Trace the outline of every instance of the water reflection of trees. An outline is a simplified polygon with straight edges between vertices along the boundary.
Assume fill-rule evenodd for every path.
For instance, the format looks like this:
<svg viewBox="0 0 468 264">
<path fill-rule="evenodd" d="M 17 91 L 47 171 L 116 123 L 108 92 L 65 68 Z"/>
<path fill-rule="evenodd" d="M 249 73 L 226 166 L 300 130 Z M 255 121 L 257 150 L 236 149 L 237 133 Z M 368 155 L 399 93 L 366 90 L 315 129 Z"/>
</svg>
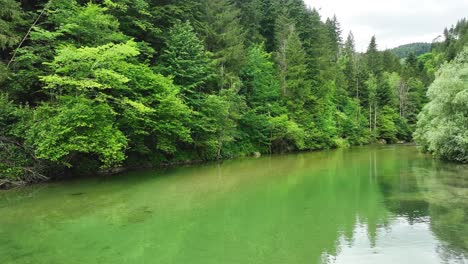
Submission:
<svg viewBox="0 0 468 264">
<path fill-rule="evenodd" d="M 312 263 L 333 261 L 343 248 L 355 246 L 366 234 L 370 247 L 375 246 L 382 230 L 393 228 L 393 216 L 402 216 L 411 224 L 432 219 L 431 227 L 435 235 L 443 242 L 438 251 L 441 257 L 447 261 L 466 256 L 468 235 L 467 214 L 467 184 L 466 169 L 451 166 L 435 168 L 431 160 L 416 157 L 415 148 L 393 147 L 365 148 L 240 160 L 187 168 L 171 169 L 163 173 L 164 177 L 155 178 L 154 172 L 134 173 L 105 184 L 82 183 L 59 188 L 49 187 L 34 193 L 34 198 L 14 199 L 0 207 L 0 227 L 4 228 L 3 245 L 18 245 L 46 255 L 47 245 L 29 239 L 31 233 L 67 247 L 69 255 L 78 255 L 83 252 L 71 244 L 86 244 L 90 237 L 83 235 L 90 227 L 105 234 L 124 237 L 127 243 L 113 243 L 114 252 L 139 252 L 141 243 L 153 246 L 144 252 L 144 257 L 164 264 L 168 258 L 177 263 L 214 263 L 221 258 L 223 263 L 273 263 Z M 95 237 L 97 246 L 89 247 L 90 256 L 102 254 L 99 245 L 107 245 L 107 240 Z M 92 219 L 85 225 L 76 225 L 71 219 Z M 103 255 L 104 262 L 112 262 L 116 255 Z M 86 195 L 72 196 L 78 192 L 86 192 Z M 20 228 L 29 232 L 17 233 Z M 59 196 L 62 203 L 56 204 Z M 131 230 L 132 236 L 125 233 Z"/>
<path fill-rule="evenodd" d="M 410 224 L 421 222 L 426 222 L 429 216 L 431 230 L 440 242 L 437 252 L 442 260 L 448 263 L 458 262 L 463 263 L 468 257 L 468 166 L 458 165 L 431 160 L 422 156 L 418 158 L 418 153 L 406 156 L 400 152 L 397 159 L 387 152 L 384 160 L 377 163 L 379 175 L 377 176 L 380 189 L 384 195 L 385 207 L 393 214 L 407 219 Z M 397 167 L 397 172 L 391 169 Z"/>
<path fill-rule="evenodd" d="M 441 258 L 446 261 L 460 260 L 468 257 L 468 166 L 440 162 L 425 158 L 404 158 L 400 154 L 398 159 L 387 158 L 385 162 L 379 162 L 379 185 L 385 197 L 385 205 L 393 214 L 404 217 L 411 223 L 422 221 L 429 215 L 431 229 L 435 235 L 441 242 L 437 250 Z M 391 167 L 398 168 L 398 172 L 387 173 Z"/>
<path fill-rule="evenodd" d="M 441 246 L 437 249 L 441 257 L 447 261 L 457 259 L 461 261 L 468 258 L 468 167 L 465 165 L 459 165 L 435 162 L 433 163 L 434 169 L 424 173 L 420 173 L 418 179 L 418 184 L 423 192 L 425 200 L 429 203 L 429 214 L 431 217 L 431 228 L 434 233 L 441 241 Z"/>
</svg>

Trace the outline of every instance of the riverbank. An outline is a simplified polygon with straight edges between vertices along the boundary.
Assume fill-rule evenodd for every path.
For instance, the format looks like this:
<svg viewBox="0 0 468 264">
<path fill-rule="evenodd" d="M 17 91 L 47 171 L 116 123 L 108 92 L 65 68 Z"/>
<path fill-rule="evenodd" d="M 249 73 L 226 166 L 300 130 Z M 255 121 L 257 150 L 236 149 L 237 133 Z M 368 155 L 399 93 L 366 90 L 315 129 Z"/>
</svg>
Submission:
<svg viewBox="0 0 468 264">
<path fill-rule="evenodd" d="M 399 263 L 427 264 L 454 263 L 466 260 L 467 227 L 463 217 L 458 217 L 466 210 L 467 170 L 454 164 L 434 161 L 430 156 L 420 153 L 416 147 L 407 145 L 382 145 L 333 150 L 236 159 L 185 167 L 127 172 L 111 177 L 96 177 L 28 186 L 0 193 L 0 255 L 4 264 L 28 264 L 69 263 L 71 259 L 81 263 L 111 263 L 115 264 L 136 263 L 189 263 L 193 264 L 220 263 L 230 264 L 245 263 L 268 264 L 277 262 L 322 264 L 329 259 L 334 259 L 336 263 L 349 263 L 357 259 L 364 264 L 387 263 L 389 259 Z"/>
<path fill-rule="evenodd" d="M 93 174 L 88 173 L 84 175 L 63 174 L 61 177 L 42 177 L 41 180 L 33 181 L 24 181 L 18 180 L 0 179 L 0 191 L 23 186 L 32 185 L 40 183 L 44 183 L 60 181 L 68 179 L 77 178 L 108 177 L 125 173 L 151 169 L 158 169 L 171 168 L 184 167 L 205 164 L 209 164 L 215 162 L 222 162 L 230 160 L 234 160 L 247 157 L 258 158 L 266 155 L 256 152 L 248 156 L 241 156 L 210 161 L 199 160 L 201 159 L 193 160 L 167 162 L 156 165 L 149 165 L 151 164 L 144 165 L 120 167 L 104 170 L 100 170 Z M 404 142 L 399 142 L 396 144 L 388 144 L 381 142 L 362 146 L 361 147 L 369 146 L 367 147 L 378 146 L 405 145 L 412 146 L 416 144 L 412 143 Z M 310 150 L 306 151 L 290 151 L 282 153 L 273 154 L 269 154 L 266 156 L 277 155 L 284 155 L 298 153 L 308 153 L 325 151 L 327 150 Z M 358 146 L 351 146 L 346 148 L 360 147 Z"/>
</svg>

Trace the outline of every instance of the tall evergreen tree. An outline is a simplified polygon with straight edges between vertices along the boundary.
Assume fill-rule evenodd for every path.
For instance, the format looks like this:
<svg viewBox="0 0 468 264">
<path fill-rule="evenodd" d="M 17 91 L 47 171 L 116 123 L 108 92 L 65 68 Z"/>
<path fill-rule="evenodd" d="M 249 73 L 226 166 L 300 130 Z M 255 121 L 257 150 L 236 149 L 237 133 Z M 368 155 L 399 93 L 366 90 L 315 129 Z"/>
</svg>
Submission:
<svg viewBox="0 0 468 264">
<path fill-rule="evenodd" d="M 344 69 L 343 69 L 347 83 L 347 89 L 349 94 L 358 99 L 359 97 L 359 83 L 357 79 L 358 78 L 357 73 L 357 59 L 355 49 L 355 44 L 354 35 L 350 32 L 345 42 L 342 55 L 344 60 Z"/>
<path fill-rule="evenodd" d="M 342 35 L 342 30 L 339 22 L 337 18 L 335 14 L 331 19 L 327 17 L 326 24 L 328 31 L 330 43 L 331 51 L 333 57 L 335 62 L 336 62 L 341 51 L 342 45 L 343 45 L 342 40 L 343 42 Z"/>
<path fill-rule="evenodd" d="M 212 63 L 202 41 L 197 36 L 190 22 L 188 21 L 183 23 L 179 22 L 171 28 L 168 39 L 169 44 L 160 57 L 162 74 L 174 76 L 174 83 L 181 86 L 184 94 L 188 100 L 197 95 L 194 93 L 206 92 L 206 87 L 204 87 L 213 76 Z"/>
<path fill-rule="evenodd" d="M 380 54 L 377 47 L 376 37 L 374 36 L 373 35 L 370 42 L 366 52 L 366 56 L 367 64 L 369 71 L 373 73 L 374 75 L 379 76 L 382 72 L 382 63 Z"/>
<path fill-rule="evenodd" d="M 20 2 L 12 0 L 0 0 L 0 6 L 2 7 L 0 11 L 0 50 L 8 48 L 12 48 L 19 43 L 22 37 L 18 29 L 24 22 L 24 17 L 25 15 L 22 9 L 21 10 Z"/>
<path fill-rule="evenodd" d="M 217 63 L 218 80 L 218 84 L 220 88 L 233 86 L 237 81 L 237 77 L 241 70 L 244 62 L 246 53 L 245 48 L 245 31 L 242 27 L 240 14 L 240 10 L 233 5 L 227 0 L 203 0 L 203 12 L 201 22 L 202 23 L 201 34 L 204 39 L 208 51 L 212 52 Z"/>
</svg>

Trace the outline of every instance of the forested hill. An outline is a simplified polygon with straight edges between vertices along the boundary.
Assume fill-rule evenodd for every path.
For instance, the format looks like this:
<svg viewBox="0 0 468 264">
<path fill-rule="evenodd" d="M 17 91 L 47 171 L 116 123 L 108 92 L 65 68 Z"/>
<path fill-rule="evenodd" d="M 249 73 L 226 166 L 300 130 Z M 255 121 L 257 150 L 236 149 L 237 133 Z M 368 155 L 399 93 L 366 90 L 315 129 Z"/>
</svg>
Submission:
<svg viewBox="0 0 468 264">
<path fill-rule="evenodd" d="M 398 47 L 391 49 L 390 51 L 398 57 L 401 58 L 406 58 L 412 53 L 417 56 L 427 53 L 431 51 L 432 44 L 428 43 L 412 43 L 410 44 L 402 45 Z"/>
<path fill-rule="evenodd" d="M 140 0 L 48 0 L 30 1 L 0 0 L 0 182 L 33 182 L 54 176 L 82 174 L 121 167 L 155 166 L 168 163 L 221 159 L 263 153 L 326 149 L 379 142 L 384 143 L 411 141 L 419 112 L 427 102 L 426 91 L 440 65 L 455 58 L 466 41 L 466 21 L 447 33 L 445 42 L 431 52 L 420 57 L 412 56 L 403 63 L 390 51 L 379 52 L 377 38 L 372 38 L 365 54 L 356 53 L 352 32 L 344 36 L 337 17 L 323 19 L 317 10 L 308 8 L 302 0 L 173 0 L 160 1 Z"/>
</svg>

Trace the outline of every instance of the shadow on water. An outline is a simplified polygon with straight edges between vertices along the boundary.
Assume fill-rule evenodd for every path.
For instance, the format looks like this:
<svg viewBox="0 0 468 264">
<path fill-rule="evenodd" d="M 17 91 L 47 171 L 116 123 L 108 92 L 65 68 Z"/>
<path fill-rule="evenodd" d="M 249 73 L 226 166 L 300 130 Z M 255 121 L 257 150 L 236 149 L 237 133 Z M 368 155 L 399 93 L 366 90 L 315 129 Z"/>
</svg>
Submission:
<svg viewBox="0 0 468 264">
<path fill-rule="evenodd" d="M 249 158 L 196 166 L 134 172 L 111 178 L 91 179 L 42 185 L 17 189 L 0 194 L 0 258 L 3 263 L 442 263 L 464 263 L 468 260 L 467 167 L 437 162 L 420 153 L 412 146 L 380 146 L 257 158 Z"/>
</svg>

